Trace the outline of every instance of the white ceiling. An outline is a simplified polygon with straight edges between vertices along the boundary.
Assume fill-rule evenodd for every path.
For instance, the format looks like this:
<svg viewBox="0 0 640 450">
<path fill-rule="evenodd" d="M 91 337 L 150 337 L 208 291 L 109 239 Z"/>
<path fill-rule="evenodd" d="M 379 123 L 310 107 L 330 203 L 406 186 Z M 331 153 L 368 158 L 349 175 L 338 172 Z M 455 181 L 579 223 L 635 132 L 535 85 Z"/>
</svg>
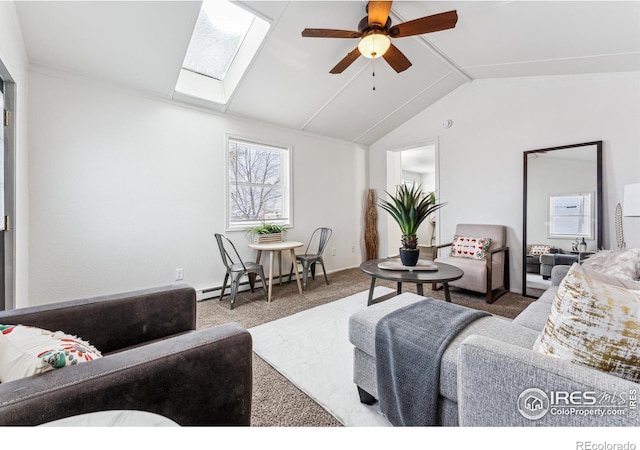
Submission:
<svg viewBox="0 0 640 450">
<path fill-rule="evenodd" d="M 329 74 L 329 70 L 358 44 L 356 39 L 301 38 L 303 28 L 325 28 L 355 30 L 360 19 L 366 15 L 364 1 L 294 1 L 290 2 L 250 1 L 241 4 L 273 23 L 266 41 L 228 104 L 217 109 L 227 113 L 366 145 L 371 144 L 460 86 L 477 79 L 490 78 L 630 71 L 640 71 L 640 1 L 541 1 L 487 2 L 423 1 L 393 2 L 391 17 L 394 24 L 437 13 L 457 9 L 459 18 L 455 29 L 413 37 L 395 39 L 394 43 L 414 65 L 399 75 L 382 60 L 376 60 L 374 92 L 371 61 L 361 57 L 340 75 Z M 171 98 L 199 9 L 199 2 L 181 1 L 69 1 L 17 1 L 17 8 L 31 65 L 68 72 Z"/>
</svg>

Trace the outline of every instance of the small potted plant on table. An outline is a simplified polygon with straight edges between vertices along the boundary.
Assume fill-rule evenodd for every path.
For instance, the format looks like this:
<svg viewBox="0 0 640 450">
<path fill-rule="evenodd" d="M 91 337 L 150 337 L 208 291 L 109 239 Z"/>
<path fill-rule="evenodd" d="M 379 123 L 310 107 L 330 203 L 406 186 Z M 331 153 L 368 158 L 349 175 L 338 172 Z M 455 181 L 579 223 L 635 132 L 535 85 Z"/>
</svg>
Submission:
<svg viewBox="0 0 640 450">
<path fill-rule="evenodd" d="M 282 242 L 282 237 L 285 230 L 285 226 L 277 224 L 273 224 L 267 223 L 263 221 L 261 224 L 250 229 L 249 232 L 252 236 L 253 243 L 257 244 L 260 243 L 267 243 Z"/>
<path fill-rule="evenodd" d="M 385 191 L 387 195 L 391 198 L 391 201 L 381 200 L 379 206 L 391 214 L 392 218 L 398 223 L 402 234 L 402 246 L 400 249 L 400 258 L 403 265 L 408 266 L 416 266 L 419 256 L 417 232 L 420 225 L 429 215 L 445 205 L 445 203 L 436 203 L 435 192 L 424 194 L 421 186 L 402 184 L 397 189 L 396 195 L 394 196 Z"/>
</svg>

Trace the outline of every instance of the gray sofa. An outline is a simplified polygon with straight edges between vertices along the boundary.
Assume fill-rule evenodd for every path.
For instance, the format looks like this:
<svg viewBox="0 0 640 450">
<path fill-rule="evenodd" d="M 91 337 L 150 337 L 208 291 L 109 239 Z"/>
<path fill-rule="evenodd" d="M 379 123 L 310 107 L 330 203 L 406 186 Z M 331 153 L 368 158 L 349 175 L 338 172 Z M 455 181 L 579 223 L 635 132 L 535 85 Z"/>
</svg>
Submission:
<svg viewBox="0 0 640 450">
<path fill-rule="evenodd" d="M 543 279 L 548 280 L 551 278 L 551 274 L 553 267 L 560 265 L 569 266 L 574 263 L 579 261 L 579 255 L 577 254 L 563 253 L 561 249 L 559 252 L 547 254 L 543 254 L 539 256 L 540 268 L 539 272 Z"/>
<path fill-rule="evenodd" d="M 452 426 L 640 426 L 640 419 L 628 410 L 626 415 L 598 416 L 548 414 L 537 420 L 528 419 L 518 411 L 518 398 L 527 389 L 538 388 L 546 392 L 556 391 L 569 392 L 593 392 L 617 395 L 632 392 L 640 392 L 640 385 L 590 368 L 540 354 L 532 350 L 533 344 L 544 326 L 560 281 L 568 271 L 568 266 L 555 266 L 552 276 L 552 286 L 513 320 L 493 316 L 481 318 L 473 322 L 450 342 L 441 360 L 438 411 L 439 425 Z M 375 326 L 383 316 L 403 306 L 420 301 L 423 297 L 410 293 L 405 293 L 388 300 L 375 304 L 352 315 L 349 324 L 349 338 L 354 347 L 354 383 L 358 386 L 362 403 L 371 403 L 378 395 L 375 350 Z"/>
<path fill-rule="evenodd" d="M 0 324 L 22 324 L 75 335 L 87 340 L 102 352 L 103 358 L 0 384 L 0 425 L 37 425 L 73 415 L 108 410 L 139 410 L 152 412 L 169 418 L 181 425 L 250 425 L 252 386 L 252 342 L 250 334 L 239 324 L 233 323 L 196 331 L 196 297 L 194 288 L 186 286 L 169 286 L 159 288 L 0 312 Z"/>
</svg>

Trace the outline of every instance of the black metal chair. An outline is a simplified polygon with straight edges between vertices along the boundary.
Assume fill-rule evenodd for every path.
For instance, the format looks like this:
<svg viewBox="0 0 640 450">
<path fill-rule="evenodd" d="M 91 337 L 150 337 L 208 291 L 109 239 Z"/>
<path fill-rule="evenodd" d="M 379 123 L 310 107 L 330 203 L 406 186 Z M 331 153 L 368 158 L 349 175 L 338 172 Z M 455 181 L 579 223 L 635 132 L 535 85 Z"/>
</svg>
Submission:
<svg viewBox="0 0 640 450">
<path fill-rule="evenodd" d="M 300 263 L 302 265 L 303 289 L 306 289 L 309 270 L 311 273 L 312 279 L 315 280 L 315 276 L 316 264 L 321 264 L 325 280 L 328 286 L 329 282 L 327 276 L 322 255 L 332 234 L 332 230 L 329 228 L 317 228 L 312 234 L 307 246 L 304 254 L 296 255 L 296 263 Z M 309 253 L 309 249 L 313 247 L 317 241 L 318 249 L 316 253 Z M 288 281 L 290 282 L 293 274 L 293 263 L 292 263 Z"/>
<path fill-rule="evenodd" d="M 234 308 L 236 298 L 239 286 L 239 281 L 242 276 L 248 275 L 251 292 L 254 292 L 255 278 L 255 274 L 259 275 L 265 295 L 268 298 L 265 282 L 264 271 L 262 265 L 254 262 L 243 262 L 233 243 L 224 235 L 215 233 L 215 235 L 222 259 L 226 269 L 225 277 L 220 296 L 220 300 L 222 300 L 230 276 L 231 278 L 230 309 Z M 232 249 L 238 262 L 236 264 L 226 248 Z"/>
</svg>

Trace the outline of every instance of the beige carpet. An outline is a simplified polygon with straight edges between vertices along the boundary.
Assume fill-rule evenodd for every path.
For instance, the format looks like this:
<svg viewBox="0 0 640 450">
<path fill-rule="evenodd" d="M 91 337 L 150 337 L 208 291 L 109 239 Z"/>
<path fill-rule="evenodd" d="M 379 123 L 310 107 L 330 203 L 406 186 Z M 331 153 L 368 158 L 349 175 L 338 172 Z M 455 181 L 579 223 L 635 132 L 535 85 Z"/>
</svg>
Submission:
<svg viewBox="0 0 640 450">
<path fill-rule="evenodd" d="M 197 328 L 205 328 L 232 321 L 238 322 L 247 328 L 258 325 L 364 291 L 369 289 L 370 278 L 358 269 L 349 269 L 328 275 L 331 285 L 326 285 L 321 275 L 314 281 L 310 279 L 306 291 L 300 296 L 295 283 L 281 285 L 274 284 L 273 302 L 267 303 L 261 289 L 256 289 L 255 293 L 248 292 L 239 294 L 234 310 L 230 310 L 228 295 L 221 301 L 215 299 L 199 302 L 197 309 Z M 254 377 L 252 415 L 252 426 L 291 426 L 296 427 L 313 426 L 320 427 L 341 426 L 337 420 L 260 358 L 254 355 Z M 483 295 L 465 292 L 452 288 L 451 293 L 452 302 L 474 308 L 488 311 L 494 314 L 509 318 L 517 316 L 533 299 L 523 297 L 517 294 L 507 293 L 492 304 L 486 304 Z M 424 285 L 424 295 L 444 299 L 443 290 L 432 291 L 429 285 Z M 395 283 L 378 280 L 377 285 L 395 288 Z M 416 292 L 415 285 L 407 284 L 403 286 L 407 292 Z"/>
</svg>

